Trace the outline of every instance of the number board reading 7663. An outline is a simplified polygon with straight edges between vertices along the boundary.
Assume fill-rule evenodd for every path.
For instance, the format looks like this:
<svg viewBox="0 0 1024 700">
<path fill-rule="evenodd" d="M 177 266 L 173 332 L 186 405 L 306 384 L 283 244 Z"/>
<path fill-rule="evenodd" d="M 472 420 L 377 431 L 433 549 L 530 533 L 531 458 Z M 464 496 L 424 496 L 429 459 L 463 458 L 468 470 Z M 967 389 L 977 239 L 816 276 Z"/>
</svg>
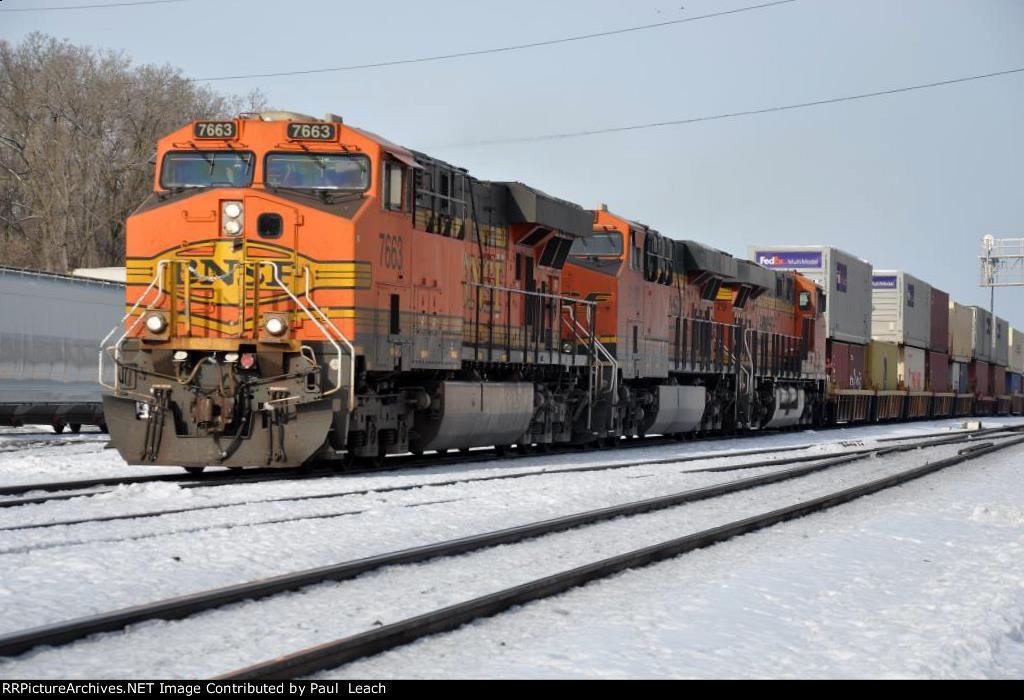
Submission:
<svg viewBox="0 0 1024 700">
<path fill-rule="evenodd" d="M 336 133 L 336 129 L 334 124 L 324 123 L 303 123 L 293 122 L 288 124 L 287 134 L 290 140 L 326 141 L 334 140 Z"/>
</svg>

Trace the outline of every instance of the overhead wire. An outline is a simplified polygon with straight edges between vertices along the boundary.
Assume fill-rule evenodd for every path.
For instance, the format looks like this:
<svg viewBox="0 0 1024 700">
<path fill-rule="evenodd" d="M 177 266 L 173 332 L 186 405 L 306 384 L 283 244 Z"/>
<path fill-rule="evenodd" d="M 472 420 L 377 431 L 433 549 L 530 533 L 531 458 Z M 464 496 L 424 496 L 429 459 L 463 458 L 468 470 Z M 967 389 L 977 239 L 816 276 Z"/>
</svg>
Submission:
<svg viewBox="0 0 1024 700">
<path fill-rule="evenodd" d="M 448 60 L 531 49 L 650 30 L 791 4 L 800 0 L 775 0 L 770 2 L 677 19 L 604 31 L 511 45 L 437 55 L 380 61 L 342 66 L 256 73 L 227 75 L 193 78 L 197 82 L 209 82 L 258 78 L 281 77 L 361 70 Z"/>
</svg>

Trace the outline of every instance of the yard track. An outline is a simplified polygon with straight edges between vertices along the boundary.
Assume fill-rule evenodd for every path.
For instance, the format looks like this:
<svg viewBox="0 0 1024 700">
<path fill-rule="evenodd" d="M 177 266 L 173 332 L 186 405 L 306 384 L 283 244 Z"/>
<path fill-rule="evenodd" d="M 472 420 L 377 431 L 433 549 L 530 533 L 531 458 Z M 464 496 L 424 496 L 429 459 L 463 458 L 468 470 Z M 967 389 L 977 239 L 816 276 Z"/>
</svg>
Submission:
<svg viewBox="0 0 1024 700">
<path fill-rule="evenodd" d="M 8 656 L 23 653 L 37 646 L 66 644 L 97 633 L 121 630 L 130 625 L 154 619 L 169 620 L 182 619 L 200 612 L 244 601 L 263 598 L 329 581 L 344 581 L 390 566 L 413 564 L 527 540 L 618 518 L 638 515 L 705 500 L 794 479 L 877 456 L 931 447 L 947 446 L 954 443 L 948 438 L 924 441 L 910 445 L 882 446 L 831 457 L 817 456 L 815 463 L 695 489 L 578 513 L 504 529 L 287 574 L 43 626 L 0 637 L 0 655 Z M 997 444 L 973 446 L 962 452 L 956 463 L 1024 442 L 1024 437 L 1015 436 Z M 778 462 L 763 462 L 761 466 L 773 466 Z M 959 442 L 971 441 L 970 437 L 961 437 Z"/>
</svg>

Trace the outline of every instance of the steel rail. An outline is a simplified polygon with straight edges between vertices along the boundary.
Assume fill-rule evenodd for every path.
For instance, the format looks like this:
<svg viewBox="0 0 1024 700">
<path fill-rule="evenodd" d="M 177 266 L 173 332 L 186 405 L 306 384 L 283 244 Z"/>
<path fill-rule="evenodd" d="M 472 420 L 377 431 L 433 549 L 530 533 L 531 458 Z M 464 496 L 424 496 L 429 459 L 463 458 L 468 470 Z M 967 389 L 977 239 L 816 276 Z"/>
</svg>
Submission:
<svg viewBox="0 0 1024 700">
<path fill-rule="evenodd" d="M 185 618 L 200 612 L 247 600 L 255 600 L 329 581 L 344 581 L 390 566 L 412 564 L 531 539 L 621 517 L 628 517 L 722 496 L 801 477 L 865 459 L 871 455 L 859 453 L 826 459 L 819 463 L 642 500 L 583 512 L 485 533 L 282 575 L 51 624 L 0 636 L 0 656 L 16 655 L 41 645 L 65 644 L 94 634 L 119 630 L 133 624 L 153 619 L 172 620 Z M 871 453 L 884 454 L 901 451 L 899 447 L 877 447 Z"/>
<path fill-rule="evenodd" d="M 644 567 L 782 523 L 827 510 L 989 454 L 1024 443 L 1024 436 L 997 445 L 961 451 L 958 455 L 823 496 L 605 559 L 368 631 L 316 646 L 219 676 L 218 680 L 263 680 L 292 678 L 334 668 L 349 662 L 397 648 L 426 637 L 454 630 L 468 623 L 497 615 L 513 607 L 555 596 L 586 584 L 629 570 Z"/>
<path fill-rule="evenodd" d="M 257 504 L 314 500 L 446 486 L 464 483 L 522 478 L 541 475 L 603 471 L 637 466 L 692 462 L 735 457 L 763 455 L 807 450 L 815 445 L 799 445 L 728 452 L 726 451 L 631 462 L 617 462 L 587 467 L 572 467 L 557 469 L 541 469 L 482 477 L 471 477 L 390 487 L 298 496 L 257 499 L 179 509 L 172 509 L 2 527 L 0 532 L 97 522 L 156 517 L 181 513 Z M 296 481 L 345 476 L 427 466 L 483 464 L 505 458 L 492 453 L 478 452 L 473 456 L 461 455 L 450 458 L 434 458 L 410 457 L 408 463 L 385 470 L 378 469 L 342 474 L 333 471 L 309 472 L 297 474 L 275 469 L 266 470 L 270 476 L 260 479 L 256 469 L 248 476 L 234 476 L 226 472 L 224 478 L 214 481 L 207 477 L 200 481 L 188 475 L 167 475 L 170 481 L 185 481 L 180 487 L 185 489 L 252 483 L 262 483 L 278 480 Z M 48 496 L 0 501 L 0 508 L 39 504 L 108 493 L 112 491 L 97 491 L 59 496 Z M 1014 432 L 1009 429 L 990 429 L 986 431 L 953 434 L 936 440 L 953 444 L 1000 432 Z M 755 469 L 764 466 L 760 461 L 691 471 L 697 472 L 731 471 Z M 841 455 L 837 453 L 831 455 L 811 455 L 773 460 L 772 465 L 781 466 Z M 623 448 L 651 447 L 661 443 L 657 438 L 646 442 L 629 442 Z M 842 452 L 843 455 L 869 452 L 870 448 Z M 149 481 L 164 481 L 157 475 L 137 478 Z M 925 441 L 913 445 L 930 446 L 933 442 Z"/>
<path fill-rule="evenodd" d="M 106 477 L 58 482 L 46 482 L 0 486 L 0 496 L 15 496 L 37 491 L 56 493 L 105 486 L 115 486 L 157 482 L 183 483 L 183 488 L 193 488 L 269 481 L 314 479 L 320 477 L 352 476 L 411 468 L 490 461 L 512 458 L 516 455 L 497 455 L 486 449 L 466 454 L 448 456 L 435 454 L 425 457 L 393 456 L 388 459 L 396 464 L 382 468 L 340 471 L 332 468 L 308 470 L 287 470 L 276 468 L 245 469 L 241 474 L 231 470 L 222 470 L 201 476 L 190 474 L 150 474 L 121 477 Z M 821 443 L 714 453 L 704 453 L 691 457 L 681 457 L 671 460 L 681 462 L 735 456 L 748 456 L 809 449 Z M 1024 424 L 973 431 L 940 432 L 918 435 L 876 439 L 877 442 L 912 440 L 943 436 L 950 437 L 970 435 L 978 436 L 1024 429 Z M 63 496 L 41 497 L 11 501 L 0 501 L 0 508 L 103 494 L 108 490 Z M 678 441 L 671 438 L 657 437 L 625 442 L 611 449 L 622 449 L 673 444 Z M 564 454 L 578 451 L 593 452 L 592 448 L 580 450 L 575 446 L 560 449 L 556 447 L 552 454 Z M 758 437 L 765 434 L 756 432 L 734 437 L 742 439 Z M 711 443 L 727 441 L 731 438 L 715 438 Z M 86 444 L 91 441 L 73 441 L 69 444 Z M 537 454 L 526 454 L 527 459 Z"/>
</svg>

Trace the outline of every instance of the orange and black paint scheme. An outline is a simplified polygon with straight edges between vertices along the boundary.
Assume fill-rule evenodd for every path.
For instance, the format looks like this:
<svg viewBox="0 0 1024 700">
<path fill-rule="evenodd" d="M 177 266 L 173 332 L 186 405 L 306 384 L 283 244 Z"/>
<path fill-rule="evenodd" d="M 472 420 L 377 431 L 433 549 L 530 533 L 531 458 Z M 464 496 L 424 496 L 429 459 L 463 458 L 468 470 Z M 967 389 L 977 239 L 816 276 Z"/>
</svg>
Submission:
<svg viewBox="0 0 1024 700">
<path fill-rule="evenodd" d="M 592 212 L 519 183 L 480 181 L 461 169 L 330 118 L 321 120 L 293 113 L 262 113 L 225 121 L 195 122 L 159 140 L 154 191 L 127 221 L 126 261 L 128 284 L 125 325 L 111 336 L 101 360 L 118 368 L 103 405 L 113 443 L 129 463 L 175 465 L 198 471 L 208 466 L 298 466 L 312 459 L 378 461 L 388 453 L 557 444 L 596 444 L 626 435 L 674 434 L 815 422 L 821 387 L 813 359 L 822 322 L 814 288 L 810 305 L 737 275 L 735 259 L 694 243 L 675 241 L 604 210 Z M 750 339 L 760 348 L 762 336 L 772 338 L 763 354 L 746 349 Z"/>
</svg>

